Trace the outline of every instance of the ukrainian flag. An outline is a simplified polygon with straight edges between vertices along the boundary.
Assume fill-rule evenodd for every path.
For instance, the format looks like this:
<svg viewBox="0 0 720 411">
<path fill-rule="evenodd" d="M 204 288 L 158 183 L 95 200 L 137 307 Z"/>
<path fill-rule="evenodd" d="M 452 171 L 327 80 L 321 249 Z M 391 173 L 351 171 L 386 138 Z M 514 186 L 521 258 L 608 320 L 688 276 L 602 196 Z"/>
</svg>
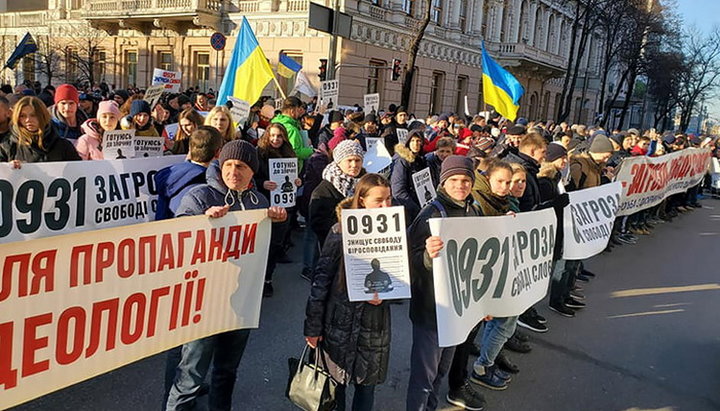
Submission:
<svg viewBox="0 0 720 411">
<path fill-rule="evenodd" d="M 226 103 L 228 96 L 233 96 L 253 104 L 258 100 L 267 84 L 274 79 L 273 71 L 252 30 L 247 20 L 244 16 L 236 42 L 231 60 L 226 69 L 218 94 L 217 104 L 221 105 Z"/>
<path fill-rule="evenodd" d="M 485 103 L 493 106 L 498 113 L 513 122 L 516 119 L 519 108 L 519 101 L 524 92 L 523 88 L 516 78 L 491 58 L 485 49 L 483 41 L 482 50 L 482 64 L 483 74 L 482 78 L 483 90 L 483 96 Z"/>
<path fill-rule="evenodd" d="M 279 60 L 277 68 L 277 73 L 282 76 L 287 78 L 291 78 L 298 72 L 302 69 L 302 66 L 294 60 L 285 54 L 281 52 L 279 56 Z"/>
</svg>

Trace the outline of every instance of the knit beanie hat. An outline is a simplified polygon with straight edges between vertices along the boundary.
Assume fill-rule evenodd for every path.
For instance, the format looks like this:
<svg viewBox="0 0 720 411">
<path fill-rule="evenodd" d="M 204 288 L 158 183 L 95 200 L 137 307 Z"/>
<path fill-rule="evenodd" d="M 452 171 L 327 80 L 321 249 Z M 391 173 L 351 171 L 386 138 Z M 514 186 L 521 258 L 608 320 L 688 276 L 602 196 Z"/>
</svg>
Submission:
<svg viewBox="0 0 720 411">
<path fill-rule="evenodd" d="M 488 137 L 480 137 L 475 144 L 476 145 L 474 146 L 483 151 L 485 151 L 493 148 L 495 144 L 495 142 L 492 138 Z"/>
<path fill-rule="evenodd" d="M 611 142 L 610 142 L 609 138 L 603 135 L 599 135 L 594 138 L 590 147 L 589 152 L 598 154 L 599 153 L 610 153 L 614 152 L 614 149 Z"/>
<path fill-rule="evenodd" d="M 151 113 L 151 109 L 149 103 L 143 100 L 134 100 L 131 104 L 130 114 L 131 118 L 140 113 L 147 113 L 149 116 Z"/>
<path fill-rule="evenodd" d="M 249 142 L 242 140 L 234 140 L 225 144 L 222 149 L 219 158 L 219 163 L 221 167 L 226 160 L 239 160 L 247 164 L 254 173 L 258 172 L 259 165 L 259 161 L 256 148 Z"/>
<path fill-rule="evenodd" d="M 192 103 L 191 102 L 190 98 L 186 95 L 184 94 L 180 94 L 177 99 L 178 104 L 181 108 L 184 104 Z"/>
<path fill-rule="evenodd" d="M 547 162 L 552 162 L 560 158 L 567 156 L 567 151 L 564 146 L 558 143 L 554 142 L 547 146 L 547 150 L 546 153 L 545 158 Z"/>
<path fill-rule="evenodd" d="M 329 117 L 329 122 L 332 123 L 336 122 L 340 122 L 344 120 L 344 116 L 343 115 L 340 111 L 335 110 L 330 112 Z"/>
<path fill-rule="evenodd" d="M 370 114 L 365 115 L 364 122 L 367 123 L 377 123 L 377 116 L 374 114 L 370 113 Z"/>
<path fill-rule="evenodd" d="M 442 162 L 440 178 L 440 185 L 443 185 L 446 180 L 451 177 L 459 174 L 468 176 L 474 183 L 475 175 L 473 168 L 473 160 L 467 157 L 456 155 L 451 155 Z"/>
<path fill-rule="evenodd" d="M 344 159 L 351 156 L 357 156 L 364 159 L 364 153 L 362 148 L 360 144 L 354 140 L 344 140 L 338 144 L 333 150 L 333 159 L 335 163 L 339 163 Z"/>
<path fill-rule="evenodd" d="M 110 100 L 108 101 L 103 101 L 99 103 L 97 113 L 97 117 L 104 113 L 111 113 L 119 117 L 120 113 L 119 109 L 115 101 Z"/>
<path fill-rule="evenodd" d="M 77 105 L 79 102 L 79 94 L 77 89 L 73 86 L 69 84 L 62 84 L 56 88 L 54 96 L 54 103 L 56 104 L 64 100 L 69 100 L 74 101 Z"/>
</svg>

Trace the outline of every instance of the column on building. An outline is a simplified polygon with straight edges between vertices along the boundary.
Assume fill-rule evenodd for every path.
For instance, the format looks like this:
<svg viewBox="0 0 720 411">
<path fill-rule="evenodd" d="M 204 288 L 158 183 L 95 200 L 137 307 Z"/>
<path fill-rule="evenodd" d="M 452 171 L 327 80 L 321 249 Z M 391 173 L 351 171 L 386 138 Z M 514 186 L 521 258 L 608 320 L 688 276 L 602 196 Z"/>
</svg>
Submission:
<svg viewBox="0 0 720 411">
<path fill-rule="evenodd" d="M 501 34 L 502 30 L 504 9 L 504 5 L 502 1 L 494 1 L 492 9 L 492 25 L 493 29 L 492 32 L 493 34 L 491 40 L 497 42 L 501 42 Z"/>
<path fill-rule="evenodd" d="M 563 34 L 564 21 L 565 17 L 561 14 L 556 14 L 555 23 L 555 30 L 556 34 L 555 43 L 552 52 L 555 54 L 561 54 L 561 49 Z"/>
<path fill-rule="evenodd" d="M 471 32 L 473 35 L 483 37 L 484 33 L 482 33 L 483 11 L 485 1 L 489 0 L 473 0 L 472 3 L 472 18 Z"/>
<path fill-rule="evenodd" d="M 529 15 L 529 26 L 528 30 L 529 44 L 537 48 L 537 34 L 539 30 L 538 23 L 538 10 L 539 6 L 537 2 L 532 2 L 530 6 Z"/>
<path fill-rule="evenodd" d="M 449 9 L 447 15 L 447 22 L 446 27 L 453 29 L 459 29 L 460 11 L 461 6 L 460 2 L 465 0 L 449 0 Z"/>
<path fill-rule="evenodd" d="M 521 32 L 522 4 L 522 0 L 513 0 L 512 11 L 513 11 L 512 20 L 512 31 L 510 36 L 509 41 L 513 43 L 518 43 L 520 39 L 521 35 L 520 30 Z"/>
</svg>

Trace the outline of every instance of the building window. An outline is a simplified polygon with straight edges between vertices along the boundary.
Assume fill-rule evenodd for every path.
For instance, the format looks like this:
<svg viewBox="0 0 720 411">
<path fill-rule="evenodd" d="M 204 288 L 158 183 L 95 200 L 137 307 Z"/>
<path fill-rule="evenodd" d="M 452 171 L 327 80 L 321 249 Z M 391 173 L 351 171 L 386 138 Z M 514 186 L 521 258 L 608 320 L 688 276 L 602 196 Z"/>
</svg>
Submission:
<svg viewBox="0 0 720 411">
<path fill-rule="evenodd" d="M 369 69 L 367 81 L 366 94 L 381 93 L 380 86 L 382 84 L 382 78 L 384 69 L 387 65 L 387 62 L 381 61 L 371 60 L 369 64 L 371 66 Z"/>
<path fill-rule="evenodd" d="M 95 55 L 96 60 L 93 65 L 93 76 L 94 82 L 98 82 L 97 83 L 105 81 L 106 71 L 106 61 L 107 55 L 105 51 L 98 51 Z"/>
<path fill-rule="evenodd" d="M 199 86 L 201 91 L 207 91 L 209 87 L 210 75 L 210 54 L 206 52 L 196 52 L 195 58 L 196 64 L 196 71 L 195 75 L 196 85 Z"/>
<path fill-rule="evenodd" d="M 380 0 L 371 0 L 372 4 L 378 6 L 382 6 L 382 1 Z"/>
<path fill-rule="evenodd" d="M 26 80 L 35 81 L 35 59 L 34 54 L 30 54 L 23 58 L 22 63 L 23 79 Z"/>
<path fill-rule="evenodd" d="M 137 72 L 138 56 L 136 51 L 126 51 L 126 72 L 127 86 L 132 87 L 136 86 L 137 82 Z"/>
<path fill-rule="evenodd" d="M 69 47 L 65 49 L 65 57 L 66 77 L 66 81 L 71 84 L 77 80 L 77 72 L 78 70 L 77 65 L 78 57 L 77 51 Z"/>
<path fill-rule="evenodd" d="M 442 0 L 431 0 L 432 1 L 431 16 L 431 20 L 435 23 L 439 25 L 441 25 L 442 10 L 443 7 Z"/>
<path fill-rule="evenodd" d="M 403 0 L 402 6 L 402 10 L 409 15 L 414 17 L 415 13 L 415 0 Z"/>
<path fill-rule="evenodd" d="M 442 72 L 433 72 L 431 85 L 430 96 L 430 113 L 433 114 L 439 112 L 442 108 L 442 98 L 444 82 L 445 74 Z"/>
<path fill-rule="evenodd" d="M 293 90 L 297 76 L 297 75 L 292 76 L 294 77 L 287 78 L 283 76 L 277 76 L 278 80 L 281 85 L 282 89 L 286 92 L 286 94 Z M 296 62 L 301 66 L 303 65 L 303 56 L 301 50 L 282 50 L 281 52 Z"/>
<path fill-rule="evenodd" d="M 167 71 L 172 71 L 173 63 L 173 54 L 170 52 L 159 52 L 158 55 L 158 63 L 157 67 Z"/>
<path fill-rule="evenodd" d="M 466 26 L 467 6 L 467 2 L 465 1 L 460 1 L 460 7 L 459 5 L 460 10 L 459 15 L 459 27 L 460 31 L 464 33 L 466 30 Z"/>
<path fill-rule="evenodd" d="M 457 83 L 457 89 L 455 113 L 465 113 L 465 97 L 467 94 L 468 77 L 464 76 L 458 76 Z"/>
</svg>

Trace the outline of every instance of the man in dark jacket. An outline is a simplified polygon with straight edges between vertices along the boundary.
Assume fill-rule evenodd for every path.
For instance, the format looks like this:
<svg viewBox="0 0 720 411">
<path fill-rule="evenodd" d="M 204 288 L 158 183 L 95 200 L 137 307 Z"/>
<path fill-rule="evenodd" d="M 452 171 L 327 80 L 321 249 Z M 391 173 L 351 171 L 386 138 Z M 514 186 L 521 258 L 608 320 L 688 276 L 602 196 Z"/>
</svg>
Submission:
<svg viewBox="0 0 720 411">
<path fill-rule="evenodd" d="M 452 155 L 442 163 L 440 187 L 435 200 L 423 208 L 408 230 L 412 298 L 410 305 L 410 316 L 413 326 L 413 342 L 412 346 L 410 376 L 406 402 L 408 411 L 435 410 L 438 404 L 438 396 L 441 380 L 448 371 L 452 363 L 455 347 L 439 347 L 437 329 L 433 274 L 433 258 L 438 256 L 444 245 L 440 237 L 430 235 L 429 218 L 480 216 L 481 212 L 474 203 L 471 192 L 475 176 L 471 158 Z M 450 387 L 448 402 L 467 409 L 482 410 L 485 402 L 481 395 L 464 382 L 460 387 Z"/>
<path fill-rule="evenodd" d="M 249 328 L 221 333 L 184 344 L 182 350 L 182 356 L 166 406 L 166 410 L 194 409 L 211 362 L 213 367 L 209 400 L 209 409 L 231 409 L 232 395 L 237 369 L 249 337 Z M 225 145 L 220 154 L 219 164 L 214 162 L 207 169 L 207 184 L 195 187 L 184 196 L 177 210 L 176 216 L 195 215 L 205 215 L 212 218 L 219 218 L 233 211 L 267 208 L 270 202 L 252 186 L 253 174 L 258 170 L 259 162 L 256 150 L 251 144 L 242 140 L 234 140 Z M 268 207 L 268 217 L 275 222 L 285 221 L 287 217 L 286 209 L 279 207 Z"/>
<path fill-rule="evenodd" d="M 198 185 L 206 183 L 206 173 L 211 161 L 218 158 L 223 142 L 222 136 L 214 127 L 206 126 L 199 126 L 190 136 L 189 160 L 159 170 L 155 176 L 155 180 L 158 193 L 158 199 L 155 219 L 160 220 L 173 218 L 182 198 L 189 190 Z"/>
<path fill-rule="evenodd" d="M 520 209 L 522 212 L 535 210 L 540 205 L 540 197 L 537 179 L 537 175 L 539 171 L 540 164 L 544 159 L 547 148 L 547 142 L 540 134 L 534 133 L 530 133 L 523 137 L 519 145 L 519 150 L 517 154 L 509 154 L 504 160 L 513 163 L 518 163 L 524 166 L 527 172 L 527 184 L 526 189 L 523 195 L 520 199 Z"/>
</svg>

